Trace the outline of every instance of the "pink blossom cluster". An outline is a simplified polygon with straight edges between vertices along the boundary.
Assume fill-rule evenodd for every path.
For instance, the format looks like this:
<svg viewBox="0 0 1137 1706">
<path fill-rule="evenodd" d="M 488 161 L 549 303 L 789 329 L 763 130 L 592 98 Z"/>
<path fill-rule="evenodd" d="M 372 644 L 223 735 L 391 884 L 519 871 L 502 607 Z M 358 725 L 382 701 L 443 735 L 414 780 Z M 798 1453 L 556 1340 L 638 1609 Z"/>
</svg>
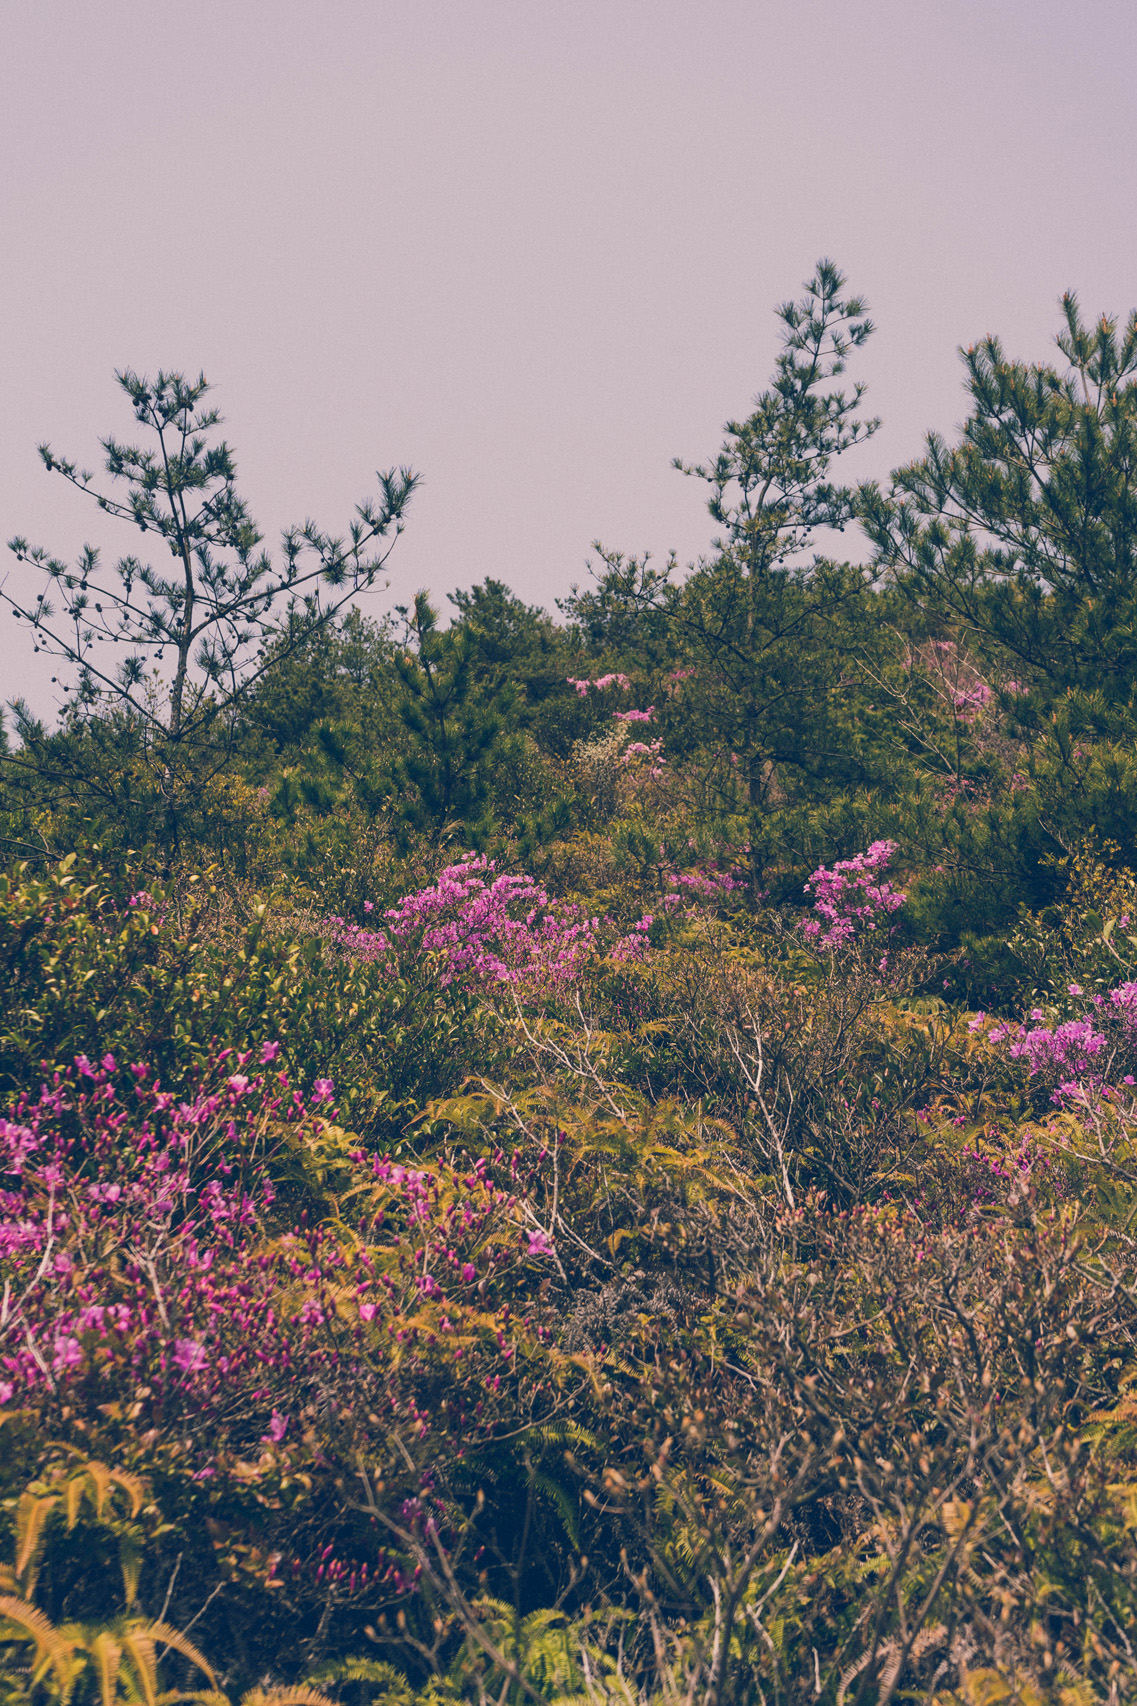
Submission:
<svg viewBox="0 0 1137 1706">
<path fill-rule="evenodd" d="M 391 937 L 400 948 L 443 956 L 445 984 L 462 975 L 537 989 L 561 989 L 576 979 L 593 948 L 600 920 L 587 917 L 577 905 L 553 901 L 543 886 L 522 874 L 494 874 L 495 864 L 477 855 L 442 870 L 435 884 L 405 898 L 385 913 Z"/>
<path fill-rule="evenodd" d="M 330 915 L 321 921 L 320 932 L 345 957 L 367 963 L 394 963 L 392 943 L 386 932 L 362 926 L 337 915 Z"/>
<path fill-rule="evenodd" d="M 622 965 L 643 963 L 649 956 L 651 950 L 650 931 L 655 920 L 653 914 L 646 913 L 632 926 L 631 931 L 619 939 L 610 950 L 609 958 L 616 963 Z"/>
<path fill-rule="evenodd" d="M 695 676 L 698 672 L 694 666 L 676 668 L 665 677 L 665 691 L 668 698 L 674 698 L 680 693 L 683 682 Z"/>
<path fill-rule="evenodd" d="M 183 1100 L 164 1092 L 145 1065 L 121 1072 L 109 1056 L 97 1067 L 82 1059 L 34 1096 L 22 1096 L 0 1127 L 0 1401 L 52 1407 L 142 1404 L 164 1427 L 177 1427 L 200 1480 L 252 1450 L 301 1448 L 301 1410 L 314 1402 L 334 1413 L 354 1405 L 397 1422 L 414 1439 L 453 1424 L 471 1438 L 494 1426 L 496 1396 L 514 1373 L 518 1341 L 504 1294 L 518 1270 L 554 1257 L 554 1245 L 532 1208 L 529 1179 L 516 1156 L 416 1167 L 350 1152 L 365 1217 L 348 1237 L 338 1223 L 280 1225 L 270 1177 L 274 1143 L 294 1142 L 329 1096 L 300 1097 L 283 1073 L 258 1071 L 246 1057 L 220 1055 L 215 1082 Z M 449 1411 L 439 1400 L 440 1371 L 450 1370 Z"/>
<path fill-rule="evenodd" d="M 593 680 L 588 678 L 566 678 L 569 684 L 573 686 L 580 697 L 586 697 L 590 690 L 602 691 L 613 685 L 626 689 L 630 687 L 629 677 L 614 671 Z"/>
<path fill-rule="evenodd" d="M 897 844 L 889 840 L 880 840 L 871 844 L 867 852 L 837 863 L 832 868 L 819 867 L 804 886 L 814 897 L 814 910 L 821 918 L 807 920 L 802 926 L 804 933 L 824 948 L 839 948 L 851 942 L 861 933 L 880 933 L 904 903 L 907 891 L 894 888 L 883 874 L 895 855 Z"/>
<path fill-rule="evenodd" d="M 652 705 L 645 710 L 631 709 L 624 711 L 617 711 L 613 713 L 614 719 L 625 723 L 642 722 L 649 722 L 654 719 L 656 706 Z"/>
<path fill-rule="evenodd" d="M 21 1096 L 9 1118 L 0 1121 L 0 1267 L 4 1282 L 0 1324 L 0 1403 L 39 1387 L 55 1391 L 74 1372 L 148 1382 L 153 1390 L 174 1391 L 210 1366 L 217 1377 L 228 1378 L 242 1358 L 241 1333 L 250 1344 L 272 1340 L 272 1316 L 262 1321 L 247 1289 L 234 1288 L 223 1273 L 227 1263 L 249 1266 L 248 1240 L 274 1200 L 265 1164 L 266 1131 L 308 1122 L 310 1105 L 330 1099 L 331 1081 L 320 1080 L 307 1102 L 282 1073 L 257 1071 L 274 1063 L 278 1044 L 265 1044 L 253 1068 L 248 1054 L 219 1054 L 217 1083 L 185 1100 L 174 1097 L 142 1063 L 121 1074 L 111 1054 L 95 1066 L 83 1055 L 34 1097 Z M 234 1348 L 211 1358 L 205 1349 L 212 1322 L 222 1321 Z"/>
<path fill-rule="evenodd" d="M 972 723 L 987 706 L 993 697 L 993 692 L 989 685 L 981 679 L 977 679 L 969 686 L 958 685 L 951 691 L 951 701 L 953 709 L 963 722 Z"/>
<path fill-rule="evenodd" d="M 1114 1094 L 1111 1084 L 1121 1072 L 1121 1084 L 1130 1089 L 1134 1084 L 1133 1067 L 1137 1066 L 1137 983 L 1125 982 L 1105 995 L 1096 994 L 1091 998 L 1088 1012 L 1053 1026 L 1046 1024 L 1043 1009 L 1032 1009 L 1030 1025 L 1002 1022 L 989 1023 L 986 1013 L 977 1013 L 969 1023 L 969 1031 L 983 1032 L 992 1044 L 1005 1044 L 1008 1057 L 1026 1063 L 1030 1077 L 1039 1077 L 1053 1085 L 1052 1100 L 1058 1104 L 1108 1098 Z M 1067 992 L 1076 999 L 1085 995 L 1081 986 L 1071 982 Z"/>
<path fill-rule="evenodd" d="M 717 904 L 731 893 L 746 888 L 745 882 L 729 872 L 707 869 L 695 869 L 668 873 L 665 879 L 667 890 L 662 897 L 664 916 L 674 918 L 681 910 L 684 916 L 696 910 Z M 649 958 L 651 949 L 650 932 L 656 921 L 656 914 L 646 913 L 609 949 L 609 958 L 617 964 L 642 964 Z"/>
<path fill-rule="evenodd" d="M 1110 992 L 1109 1000 L 1122 1024 L 1122 1028 L 1128 1040 L 1137 1042 L 1137 982 L 1128 981 L 1116 987 Z M 1124 916 L 1119 920 L 1123 928 L 1129 923 L 1128 917 Z"/>
<path fill-rule="evenodd" d="M 670 874 L 666 880 L 670 888 L 681 895 L 685 893 L 687 898 L 699 897 L 706 900 L 720 900 L 724 895 L 745 888 L 746 883 L 728 872 L 713 870 L 691 870 Z"/>
<path fill-rule="evenodd" d="M 1080 1078 L 1092 1070 L 1096 1059 L 1107 1046 L 1107 1037 L 1095 1030 L 1089 1017 L 1065 1022 L 1053 1029 L 1037 1026 L 1029 1030 L 1020 1027 L 1015 1041 L 1010 1044 L 1008 1052 L 1011 1058 L 1027 1060 L 1031 1074 L 1057 1074 L 1065 1079 Z M 992 1038 L 997 1041 L 1002 1032 L 992 1032 Z"/>
<path fill-rule="evenodd" d="M 652 780 L 659 780 L 664 776 L 665 762 L 662 756 L 662 739 L 658 738 L 650 743 L 636 741 L 630 742 L 624 747 L 620 761 L 625 766 L 630 765 L 635 759 L 643 758 L 649 761 L 648 774 Z"/>
<path fill-rule="evenodd" d="M 378 930 L 334 915 L 322 921 L 322 932 L 344 956 L 397 969 L 402 959 L 430 953 L 441 957 L 443 986 L 463 977 L 516 985 L 532 992 L 561 990 L 577 978 L 594 946 L 600 920 L 585 916 L 577 905 L 554 901 L 540 884 L 524 874 L 494 874 L 495 864 L 482 856 L 472 856 L 443 870 L 433 885 L 406 896 L 384 913 L 385 927 Z"/>
</svg>

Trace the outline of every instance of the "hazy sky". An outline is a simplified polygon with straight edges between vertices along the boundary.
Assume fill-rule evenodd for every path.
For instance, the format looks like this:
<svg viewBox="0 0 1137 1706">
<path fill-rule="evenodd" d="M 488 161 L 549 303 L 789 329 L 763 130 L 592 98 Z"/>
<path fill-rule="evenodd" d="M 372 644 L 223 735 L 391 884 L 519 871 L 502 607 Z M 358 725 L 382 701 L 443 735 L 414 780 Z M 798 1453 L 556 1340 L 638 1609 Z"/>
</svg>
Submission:
<svg viewBox="0 0 1137 1706">
<path fill-rule="evenodd" d="M 0 353 L 0 528 L 69 555 L 86 538 L 114 552 L 138 547 L 38 464 L 37 441 L 93 464 L 100 436 L 132 425 L 111 382 L 115 366 L 205 368 L 238 454 L 242 489 L 267 536 L 306 516 L 341 529 L 379 466 L 411 462 L 425 477 L 394 559 L 388 603 L 500 576 L 525 598 L 549 604 L 582 574 L 591 543 L 694 557 L 712 533 L 699 486 L 669 470 L 671 456 L 705 457 L 768 377 L 777 345 L 772 304 L 797 291 L 819 254 L 831 254 L 868 297 L 879 329 L 858 363 L 885 429 L 846 464 L 849 475 L 880 473 L 915 454 L 927 427 L 950 430 L 964 412 L 956 347 L 992 330 L 1028 359 L 1049 352 L 1061 290 L 1075 287 L 1090 314 L 1137 305 L 1137 7 L 1132 0 L 326 0 L 0 0 L 0 223 L 4 265 Z M 55 697 L 9 615 L 0 657 L 0 700 L 24 692 L 45 712 Z"/>
</svg>

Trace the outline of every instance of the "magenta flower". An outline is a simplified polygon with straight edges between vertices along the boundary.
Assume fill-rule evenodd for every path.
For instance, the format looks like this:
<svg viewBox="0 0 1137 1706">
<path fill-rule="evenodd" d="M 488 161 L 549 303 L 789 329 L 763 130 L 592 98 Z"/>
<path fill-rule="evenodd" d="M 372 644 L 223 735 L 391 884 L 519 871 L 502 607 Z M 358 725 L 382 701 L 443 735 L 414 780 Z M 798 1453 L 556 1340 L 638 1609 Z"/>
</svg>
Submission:
<svg viewBox="0 0 1137 1706">
<path fill-rule="evenodd" d="M 442 870 L 434 886 L 405 897 L 385 914 L 400 952 L 436 953 L 443 961 L 442 981 L 448 984 L 464 974 L 481 981 L 518 984 L 530 988 L 555 990 L 575 980 L 592 943 L 597 926 L 572 905 L 552 901 L 542 886 L 523 874 L 494 875 L 494 865 L 484 857 L 473 857 Z"/>
<path fill-rule="evenodd" d="M 623 689 L 629 688 L 630 684 L 629 679 L 619 672 L 607 674 L 594 680 L 586 678 L 566 678 L 569 684 L 574 687 L 579 696 L 586 697 L 590 690 L 595 689 L 601 692 L 612 685 L 616 685 Z"/>
<path fill-rule="evenodd" d="M 883 840 L 872 843 L 867 852 L 845 861 L 839 861 L 831 868 L 819 867 L 804 886 L 814 897 L 814 909 L 826 923 L 824 930 L 814 920 L 803 924 L 804 933 L 817 937 L 821 947 L 838 948 L 847 945 L 863 932 L 875 932 L 886 925 L 890 917 L 904 904 L 907 892 L 893 888 L 883 873 L 897 850 L 894 842 Z"/>
<path fill-rule="evenodd" d="M 177 1339 L 174 1346 L 173 1361 L 178 1368 L 188 1374 L 198 1374 L 206 1368 L 208 1360 L 204 1346 L 198 1341 L 186 1339 Z"/>
<path fill-rule="evenodd" d="M 82 1362 L 82 1351 L 78 1341 L 72 1336 L 63 1336 L 56 1339 L 52 1364 L 54 1370 L 58 1372 L 75 1367 Z"/>
</svg>

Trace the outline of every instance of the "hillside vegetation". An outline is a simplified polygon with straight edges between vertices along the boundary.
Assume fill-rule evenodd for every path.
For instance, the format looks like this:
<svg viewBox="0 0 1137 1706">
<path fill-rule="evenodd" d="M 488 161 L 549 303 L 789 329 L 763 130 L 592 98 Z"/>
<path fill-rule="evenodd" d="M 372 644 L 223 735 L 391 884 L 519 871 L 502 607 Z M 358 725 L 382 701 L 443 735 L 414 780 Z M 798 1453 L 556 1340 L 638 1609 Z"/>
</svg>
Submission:
<svg viewBox="0 0 1137 1706">
<path fill-rule="evenodd" d="M 121 375 L 141 443 L 103 442 L 106 485 L 45 447 L 44 460 L 152 553 L 66 563 L 17 537 L 35 594 L 0 589 L 14 632 L 57 660 L 64 708 L 52 727 L 16 703 L 0 763 L 0 1676 L 6 1699 L 376 1706 L 966 1703 L 1077 1706 L 1137 1698 L 1137 319 L 1088 326 L 1068 297 L 1054 362 L 1018 363 L 992 338 L 964 354 L 970 412 L 957 445 L 935 439 L 885 487 L 840 485 L 840 457 L 875 429 L 851 380 L 873 325 L 829 262 L 784 306 L 774 379 L 703 465 L 715 538 L 687 568 L 597 546 L 593 576 L 550 616 L 493 579 L 453 596 L 449 621 L 420 593 L 383 621 L 358 609 L 414 517 L 415 474 L 392 470 L 341 538 L 307 523 L 265 553 L 201 380 Z"/>
</svg>

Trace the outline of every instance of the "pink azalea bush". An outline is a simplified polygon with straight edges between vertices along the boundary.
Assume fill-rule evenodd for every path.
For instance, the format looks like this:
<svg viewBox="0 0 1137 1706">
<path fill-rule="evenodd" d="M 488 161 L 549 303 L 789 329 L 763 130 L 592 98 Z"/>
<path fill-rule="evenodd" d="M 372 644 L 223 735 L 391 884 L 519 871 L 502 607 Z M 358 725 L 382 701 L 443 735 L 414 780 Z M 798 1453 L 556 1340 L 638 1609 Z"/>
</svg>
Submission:
<svg viewBox="0 0 1137 1706">
<path fill-rule="evenodd" d="M 1020 1027 L 1008 1050 L 1010 1057 L 1027 1061 L 1032 1076 L 1047 1073 L 1060 1075 L 1064 1079 L 1081 1078 L 1090 1072 L 1107 1046 L 1107 1037 L 1094 1029 L 1092 1020 L 1084 1018 L 1066 1022 L 1052 1029 L 1042 1026 Z"/>
<path fill-rule="evenodd" d="M 586 916 L 579 906 L 552 900 L 542 885 L 526 875 L 506 873 L 496 874 L 493 860 L 474 855 L 443 870 L 434 884 L 405 897 L 384 913 L 384 929 L 372 929 L 339 919 L 331 920 L 333 945 L 351 957 L 397 964 L 402 958 L 431 954 L 441 956 L 443 986 L 462 978 L 521 986 L 528 991 L 561 991 L 576 979 L 593 949 L 600 920 Z"/>
<path fill-rule="evenodd" d="M 386 913 L 391 935 L 401 946 L 443 955 L 447 981 L 463 974 L 498 982 L 522 983 L 532 987 L 560 987 L 573 980 L 589 952 L 600 923 L 573 904 L 555 902 L 535 879 L 519 874 L 494 874 L 494 863 L 479 855 L 445 869 L 434 885 L 407 897 Z"/>
<path fill-rule="evenodd" d="M 655 920 L 654 914 L 645 913 L 635 922 L 630 931 L 618 939 L 610 950 L 609 958 L 618 965 L 642 964 L 650 958 L 651 950 L 650 932 Z"/>
<path fill-rule="evenodd" d="M 658 738 L 649 743 L 637 741 L 629 742 L 623 749 L 620 760 L 621 765 L 628 766 L 639 765 L 641 759 L 651 781 L 659 781 L 665 774 L 666 762 L 662 756 L 662 739 Z"/>
<path fill-rule="evenodd" d="M 300 1129 L 309 1119 L 308 1102 L 280 1075 L 249 1068 L 248 1057 L 220 1055 L 216 1084 L 183 1101 L 164 1091 L 145 1064 L 130 1067 L 131 1090 L 120 1090 L 115 1060 L 109 1054 L 96 1066 L 80 1055 L 70 1073 L 56 1073 L 35 1097 L 23 1095 L 0 1125 L 0 1264 L 5 1278 L 0 1317 L 0 1402 L 22 1401 L 39 1390 L 57 1395 L 71 1383 L 145 1385 L 166 1402 L 192 1384 L 233 1381 L 254 1353 L 271 1361 L 282 1326 L 271 1310 L 263 1313 L 266 1265 L 251 1255 L 250 1239 L 271 1210 L 275 1194 L 265 1166 L 271 1127 Z M 276 1045 L 264 1045 L 258 1067 L 272 1065 Z"/>
<path fill-rule="evenodd" d="M 972 684 L 956 686 L 951 693 L 951 704 L 956 715 L 966 723 L 974 722 L 990 703 L 993 697 L 993 691 L 987 683 L 977 678 Z"/>
<path fill-rule="evenodd" d="M 668 887 L 680 902 L 718 902 L 726 895 L 740 891 L 746 887 L 746 882 L 729 872 L 709 869 L 694 869 L 669 874 L 666 879 Z M 664 903 L 675 904 L 673 897 L 667 896 Z"/>
<path fill-rule="evenodd" d="M 1051 1087 L 1053 1103 L 1060 1105 L 1109 1095 L 1113 1087 L 1132 1088 L 1137 1067 L 1137 983 L 1128 981 L 1103 994 L 1092 996 L 1085 1014 L 1048 1026 L 1042 1008 L 1032 1010 L 1030 1025 L 988 1021 L 986 1013 L 979 1013 L 969 1022 L 971 1032 L 983 1032 L 991 1043 L 1004 1046 L 1009 1059 L 1025 1063 L 1030 1077 Z M 1084 994 L 1080 985 L 1070 984 L 1068 993 L 1076 999 Z"/>
<path fill-rule="evenodd" d="M 628 676 L 618 672 L 612 672 L 595 679 L 567 677 L 568 684 L 573 686 L 579 697 L 586 697 L 590 691 L 603 691 L 613 686 L 626 690 L 631 686 Z"/>
<path fill-rule="evenodd" d="M 891 931 L 892 920 L 907 898 L 906 891 L 894 887 L 884 874 L 896 852 L 896 842 L 880 840 L 871 844 L 867 852 L 829 867 L 820 866 L 805 885 L 806 891 L 814 896 L 814 910 L 821 918 L 806 920 L 801 929 L 822 948 L 833 949 L 845 947 L 856 939 L 871 936 L 877 942 Z"/>
<path fill-rule="evenodd" d="M 618 965 L 643 964 L 651 957 L 651 932 L 658 918 L 680 921 L 715 909 L 729 896 L 745 889 L 747 884 L 731 872 L 708 867 L 666 872 L 664 879 L 666 891 L 661 898 L 662 913 L 658 914 L 644 913 L 609 950 L 609 958 Z"/>
<path fill-rule="evenodd" d="M 641 962 L 649 956 L 652 915 L 646 915 L 612 943 L 612 920 L 589 916 L 575 903 L 554 901 L 540 883 L 523 874 L 495 873 L 494 863 L 483 856 L 472 856 L 443 870 L 434 884 L 405 897 L 383 914 L 383 928 L 366 927 L 337 918 L 329 920 L 331 942 L 345 956 L 395 966 L 426 954 L 439 956 L 443 986 L 462 980 L 509 985 L 525 996 L 562 994 L 579 983 L 590 960 L 606 950 L 617 963 Z M 664 914 L 716 905 L 745 884 L 728 872 L 698 869 L 667 874 Z M 657 758 L 657 742 L 648 756 Z"/>
<path fill-rule="evenodd" d="M 272 1065 L 270 1044 L 255 1067 L 239 1057 L 219 1060 L 217 1081 L 191 1098 L 176 1101 L 141 1064 L 122 1075 L 109 1055 L 98 1067 L 83 1059 L 32 1096 L 21 1096 L 0 1129 L 0 1404 L 34 1406 L 49 1413 L 136 1403 L 160 1425 L 180 1429 L 197 1480 L 224 1474 L 234 1455 L 299 1444 L 310 1407 L 348 1418 L 360 1403 L 380 1429 L 395 1421 L 416 1441 L 454 1429 L 474 1437 L 493 1429 L 498 1395 L 513 1381 L 525 1340 L 538 1347 L 549 1334 L 541 1323 L 513 1324 L 507 1299 L 522 1272 L 555 1261 L 554 1243 L 532 1207 L 529 1178 L 515 1155 L 414 1167 L 350 1152 L 362 1214 L 354 1230 L 282 1217 L 271 1173 L 277 1152 L 323 1132 L 327 1094 L 302 1097 Z"/>
</svg>

